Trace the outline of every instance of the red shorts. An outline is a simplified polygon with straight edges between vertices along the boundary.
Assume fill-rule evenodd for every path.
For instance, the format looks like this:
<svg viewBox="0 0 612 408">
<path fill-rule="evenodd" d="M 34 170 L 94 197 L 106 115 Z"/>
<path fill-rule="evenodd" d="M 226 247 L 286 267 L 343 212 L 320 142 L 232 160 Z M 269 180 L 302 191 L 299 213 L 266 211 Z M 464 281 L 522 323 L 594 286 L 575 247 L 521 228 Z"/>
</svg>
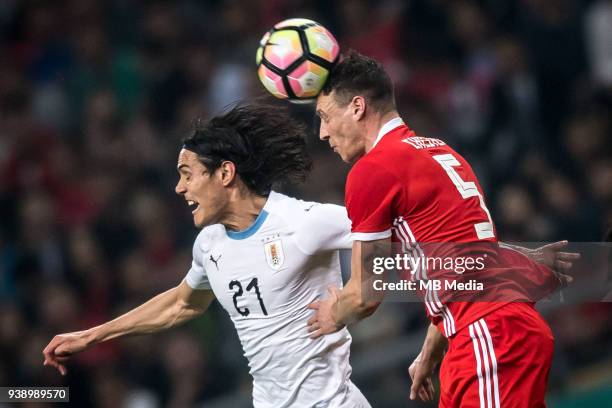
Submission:
<svg viewBox="0 0 612 408">
<path fill-rule="evenodd" d="M 531 303 L 509 303 L 457 332 L 449 341 L 448 351 L 443 360 L 440 371 L 441 393 L 439 407 L 481 408 L 518 407 L 545 407 L 545 397 L 548 377 L 552 359 L 554 339 L 550 328 Z"/>
</svg>

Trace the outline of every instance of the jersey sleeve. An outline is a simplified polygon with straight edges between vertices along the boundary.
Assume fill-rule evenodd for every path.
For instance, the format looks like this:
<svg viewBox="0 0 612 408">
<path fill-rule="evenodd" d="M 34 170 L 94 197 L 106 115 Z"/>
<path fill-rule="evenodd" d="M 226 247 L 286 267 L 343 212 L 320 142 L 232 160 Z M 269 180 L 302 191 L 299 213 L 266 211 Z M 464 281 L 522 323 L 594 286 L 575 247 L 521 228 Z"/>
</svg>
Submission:
<svg viewBox="0 0 612 408">
<path fill-rule="evenodd" d="M 204 236 L 204 232 L 201 232 L 196 239 L 193 246 L 193 253 L 192 264 L 185 278 L 186 283 L 193 289 L 200 290 L 207 289 L 211 289 L 210 285 L 204 266 L 204 250 L 202 246 Z"/>
<path fill-rule="evenodd" d="M 346 249 L 352 248 L 351 229 L 351 223 L 348 217 L 346 209 L 342 206 L 331 204 L 323 204 L 315 203 L 306 212 L 301 227 L 299 231 L 298 244 L 305 253 L 311 255 L 319 251 Z"/>
<path fill-rule="evenodd" d="M 377 165 L 367 162 L 356 164 L 351 171 L 347 180 L 345 198 L 348 214 L 352 224 L 352 239 L 360 241 L 370 241 L 387 238 L 391 236 L 392 225 L 401 195 L 401 185 L 393 174 Z"/>
</svg>

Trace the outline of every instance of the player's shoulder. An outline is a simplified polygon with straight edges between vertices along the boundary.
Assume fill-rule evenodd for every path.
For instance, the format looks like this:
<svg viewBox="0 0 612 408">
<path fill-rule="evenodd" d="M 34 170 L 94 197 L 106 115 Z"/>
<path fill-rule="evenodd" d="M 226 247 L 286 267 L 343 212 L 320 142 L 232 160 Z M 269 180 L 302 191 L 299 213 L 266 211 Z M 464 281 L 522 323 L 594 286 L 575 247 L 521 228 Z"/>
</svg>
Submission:
<svg viewBox="0 0 612 408">
<path fill-rule="evenodd" d="M 273 191 L 269 197 L 269 202 L 266 206 L 271 215 L 275 216 L 283 220 L 286 225 L 294 229 L 311 225 L 316 224 L 318 220 L 338 216 L 346 213 L 345 207 L 333 204 L 328 204 L 312 201 L 307 201 L 292 197 Z"/>
<path fill-rule="evenodd" d="M 402 170 L 402 166 L 398 161 L 397 157 L 392 157 L 386 154 L 387 149 L 376 149 L 359 158 L 354 164 L 348 174 L 346 182 L 346 187 L 349 191 L 357 186 L 365 185 L 372 185 L 391 180 L 395 181 L 399 178 Z"/>
<path fill-rule="evenodd" d="M 335 204 L 306 201 L 276 193 L 271 197 L 273 201 L 266 207 L 270 207 L 271 214 L 274 219 L 274 227 L 281 227 L 284 232 L 291 236 L 294 243 L 302 252 L 311 255 L 323 250 L 338 249 L 347 249 L 351 247 L 350 232 L 351 223 L 345 207 Z"/>
<path fill-rule="evenodd" d="M 278 192 L 272 191 L 269 196 L 269 201 L 266 205 L 266 207 L 271 214 L 283 216 L 284 218 L 293 219 L 299 219 L 304 217 L 313 211 L 316 212 L 320 209 L 323 204 L 315 201 L 308 201 L 289 196 Z"/>
<path fill-rule="evenodd" d="M 198 234 L 194 242 L 194 252 L 196 251 L 205 253 L 211 250 L 212 247 L 221 240 L 225 238 L 226 236 L 225 228 L 220 224 L 216 224 L 205 227 Z"/>
<path fill-rule="evenodd" d="M 293 215 L 300 214 L 308 207 L 310 203 L 272 190 L 268 197 L 268 200 L 265 207 L 268 212 L 273 215 Z"/>
<path fill-rule="evenodd" d="M 403 140 L 408 138 L 414 136 L 414 132 L 406 126 L 402 125 L 392 130 L 382 137 L 374 147 L 366 154 L 357 160 L 349 172 L 349 176 L 354 178 L 373 173 L 377 176 L 394 173 L 400 168 L 405 161 L 406 153 L 406 148 Z"/>
</svg>

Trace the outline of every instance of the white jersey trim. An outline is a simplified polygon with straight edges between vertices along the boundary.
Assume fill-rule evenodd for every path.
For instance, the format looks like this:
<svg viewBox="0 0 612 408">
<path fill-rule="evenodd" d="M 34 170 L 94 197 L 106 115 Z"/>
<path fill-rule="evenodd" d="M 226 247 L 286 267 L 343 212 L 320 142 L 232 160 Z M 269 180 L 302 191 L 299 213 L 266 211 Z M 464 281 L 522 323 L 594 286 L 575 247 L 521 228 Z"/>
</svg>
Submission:
<svg viewBox="0 0 612 408">
<path fill-rule="evenodd" d="M 372 149 L 376 146 L 385 135 L 394 129 L 404 124 L 404 123 L 401 117 L 395 117 L 387 122 L 381 127 L 377 136 L 372 146 Z"/>
<path fill-rule="evenodd" d="M 455 334 L 456 330 L 454 318 L 447 306 L 440 301 L 436 290 L 426 289 L 424 302 L 431 316 L 442 316 L 444 329 L 444 334 L 447 338 Z M 411 230 L 407 221 L 401 216 L 394 220 L 396 235 L 402 243 L 403 252 L 409 254 L 415 259 L 424 258 L 425 256 L 423 251 L 416 240 L 414 233 Z M 413 280 L 428 280 L 427 272 L 426 268 L 420 268 L 420 264 L 417 270 L 414 271 Z"/>
<path fill-rule="evenodd" d="M 379 232 L 365 233 L 361 233 L 359 232 L 350 234 L 353 241 L 372 241 L 391 237 L 392 233 L 392 228 L 384 231 Z"/>
</svg>

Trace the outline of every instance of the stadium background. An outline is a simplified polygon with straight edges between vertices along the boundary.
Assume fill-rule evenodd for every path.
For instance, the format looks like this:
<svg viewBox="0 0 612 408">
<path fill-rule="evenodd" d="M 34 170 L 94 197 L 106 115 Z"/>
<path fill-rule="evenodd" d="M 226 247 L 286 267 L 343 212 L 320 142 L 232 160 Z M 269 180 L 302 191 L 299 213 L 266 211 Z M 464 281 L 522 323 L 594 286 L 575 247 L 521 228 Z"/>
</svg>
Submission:
<svg viewBox="0 0 612 408">
<path fill-rule="evenodd" d="M 76 358 L 66 379 L 43 365 L 41 351 L 54 334 L 82 329 L 103 322 L 180 282 L 190 265 L 190 247 L 197 232 L 183 200 L 174 195 L 176 157 L 180 140 L 195 117 L 212 115 L 228 104 L 265 93 L 255 74 L 254 55 L 260 36 L 275 23 L 290 16 L 317 19 L 335 33 L 344 49 L 351 47 L 382 61 L 395 81 L 399 109 L 407 123 L 420 134 L 445 139 L 472 163 L 484 187 L 501 238 L 508 241 L 599 241 L 612 221 L 612 1 L 529 0 L 291 1 L 198 1 L 74 0 L 70 1 L 4 0 L 0 8 L 0 385 L 68 385 L 74 405 L 105 407 L 203 406 L 232 407 L 249 406 L 251 377 L 229 318 L 217 305 L 194 323 L 165 333 L 110 342 Z M 551 407 L 602 406 L 612 398 L 612 317 L 610 304 L 594 303 L 546 311 L 558 340 L 550 383 Z M 354 379 L 376 407 L 410 407 L 406 369 L 420 345 L 426 325 L 421 305 L 385 304 L 375 317 L 352 329 Z M 308 199 L 341 203 L 347 166 L 313 135 L 310 146 L 315 158 L 314 172 L 304 186 L 285 186 L 286 191 Z M 296 114 L 313 124 L 311 107 L 292 107 Z"/>
</svg>

